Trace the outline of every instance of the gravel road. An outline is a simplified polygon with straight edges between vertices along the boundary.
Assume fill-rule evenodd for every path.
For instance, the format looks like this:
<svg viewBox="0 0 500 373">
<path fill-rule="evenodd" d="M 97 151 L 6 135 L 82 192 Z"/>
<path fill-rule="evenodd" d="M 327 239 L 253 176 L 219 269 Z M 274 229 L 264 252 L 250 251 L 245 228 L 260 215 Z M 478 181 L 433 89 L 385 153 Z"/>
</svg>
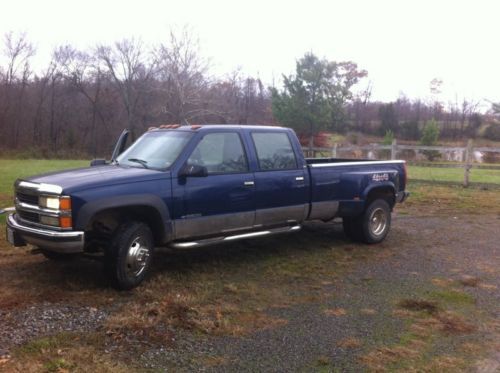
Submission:
<svg viewBox="0 0 500 373">
<path fill-rule="evenodd" d="M 488 340 L 491 346 L 500 346 L 500 275 L 500 216 L 492 215 L 472 216 L 412 217 L 395 214 L 393 221 L 393 229 L 387 240 L 379 246 L 362 246 L 362 250 L 377 251 L 366 259 L 352 262 L 346 275 L 323 287 L 327 296 L 324 300 L 268 309 L 268 315 L 287 321 L 285 325 L 262 330 L 240 337 L 218 337 L 201 335 L 184 330 L 177 331 L 175 344 L 150 349 L 138 359 L 144 368 L 165 371 L 267 372 L 319 371 L 363 371 L 364 367 L 358 357 L 377 346 L 397 343 L 405 329 L 405 319 L 392 316 L 398 301 L 435 291 L 440 281 L 458 284 L 462 278 L 477 278 L 477 285 L 460 288 L 473 297 L 476 307 L 483 311 L 485 325 L 470 336 L 471 340 Z M 8 354 L 11 349 L 38 337 L 69 331 L 84 332 L 98 330 L 112 311 L 103 307 L 46 302 L 21 309 L 0 310 L 0 358 Z M 332 245 L 335 251 L 335 242 L 346 242 L 339 224 L 312 224 L 305 227 L 304 235 L 327 234 L 332 235 Z M 500 370 L 500 355 L 490 350 L 486 355 L 482 355 L 470 369 L 485 372 L 494 372 Z M 454 343 L 444 344 L 431 353 L 452 353 Z"/>
<path fill-rule="evenodd" d="M 404 329 L 404 319 L 392 317 L 395 304 L 398 300 L 420 295 L 435 288 L 434 280 L 458 281 L 468 276 L 480 279 L 479 286 L 465 288 L 490 320 L 500 321 L 500 278 L 499 274 L 500 262 L 500 216 L 411 217 L 395 216 L 391 235 L 382 245 L 366 247 L 366 250 L 377 250 L 380 254 L 369 260 L 354 265 L 353 271 L 328 289 L 333 296 L 327 302 L 304 304 L 281 309 L 268 310 L 271 315 L 288 320 L 285 326 L 259 331 L 245 337 L 225 337 L 190 340 L 186 338 L 173 349 L 152 350 L 142 357 L 148 366 L 172 371 L 179 370 L 204 370 L 222 372 L 281 372 L 326 370 L 361 372 L 364 368 L 359 362 L 359 354 L 381 344 L 386 345 L 397 342 Z M 477 370 L 484 373 L 500 371 L 500 357 L 498 352 L 489 352 L 485 358 L 477 363 Z M 487 329 L 470 338 L 486 338 L 494 345 L 500 346 L 500 330 Z M 342 346 L 342 342 L 350 338 L 361 342 L 360 346 Z M 314 225 L 305 229 L 320 234 L 327 227 Z M 216 366 L 208 367 L 204 364 L 196 365 L 197 361 L 220 361 Z M 433 354 L 450 353 L 450 346 L 444 345 Z M 341 227 L 336 225 L 337 236 L 342 239 Z M 338 310 L 330 314 L 324 313 L 325 309 Z"/>
</svg>

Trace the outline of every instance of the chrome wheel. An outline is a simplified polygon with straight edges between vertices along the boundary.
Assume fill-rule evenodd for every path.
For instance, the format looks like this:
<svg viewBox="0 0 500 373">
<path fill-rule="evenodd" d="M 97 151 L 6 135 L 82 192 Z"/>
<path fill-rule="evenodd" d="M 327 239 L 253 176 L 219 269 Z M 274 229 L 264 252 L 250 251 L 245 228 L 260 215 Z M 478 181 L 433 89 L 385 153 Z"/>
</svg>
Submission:
<svg viewBox="0 0 500 373">
<path fill-rule="evenodd" d="M 378 236 L 379 236 L 384 233 L 385 230 L 387 225 L 387 216 L 385 211 L 381 208 L 376 208 L 378 209 L 373 210 L 372 214 L 371 214 L 369 222 L 370 226 L 370 229 L 373 235 Z"/>
<path fill-rule="evenodd" d="M 140 237 L 136 237 L 132 242 L 128 249 L 126 259 L 126 269 L 127 275 L 132 277 L 136 277 L 140 276 L 145 269 L 150 255 L 150 249 L 143 241 Z"/>
</svg>

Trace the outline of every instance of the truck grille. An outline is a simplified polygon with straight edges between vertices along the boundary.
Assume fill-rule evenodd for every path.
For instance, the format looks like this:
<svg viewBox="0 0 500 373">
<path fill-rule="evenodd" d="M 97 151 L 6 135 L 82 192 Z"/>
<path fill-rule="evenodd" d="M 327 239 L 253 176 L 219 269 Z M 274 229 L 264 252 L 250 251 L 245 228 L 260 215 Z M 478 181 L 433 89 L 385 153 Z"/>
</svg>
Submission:
<svg viewBox="0 0 500 373">
<path fill-rule="evenodd" d="M 24 192 L 18 191 L 16 194 L 17 199 L 21 202 L 34 205 L 38 205 L 38 195 L 34 194 L 29 194 Z"/>
<path fill-rule="evenodd" d="M 24 188 L 17 187 L 15 195 L 16 197 L 16 202 L 20 202 L 35 207 L 37 207 L 39 203 L 38 198 L 38 191 Z M 40 219 L 38 213 L 21 209 L 16 203 L 16 211 L 19 217 L 24 220 L 35 223 L 39 223 Z"/>
<path fill-rule="evenodd" d="M 37 223 L 39 222 L 39 215 L 36 213 L 26 211 L 18 210 L 17 209 L 17 214 L 23 219 L 29 221 Z"/>
</svg>

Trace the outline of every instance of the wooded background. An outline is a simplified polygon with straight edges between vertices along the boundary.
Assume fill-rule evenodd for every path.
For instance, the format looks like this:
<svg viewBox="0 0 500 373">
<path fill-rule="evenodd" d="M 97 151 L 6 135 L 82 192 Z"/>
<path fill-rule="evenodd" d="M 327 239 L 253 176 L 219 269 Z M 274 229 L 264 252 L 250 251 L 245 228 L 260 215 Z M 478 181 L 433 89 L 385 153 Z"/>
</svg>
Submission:
<svg viewBox="0 0 500 373">
<path fill-rule="evenodd" d="M 79 50 L 67 44 L 54 49 L 49 63 L 43 68 L 32 66 L 36 50 L 25 33 L 9 33 L 4 36 L 0 59 L 0 155 L 26 154 L 35 157 L 48 157 L 109 156 L 110 150 L 121 130 L 126 127 L 137 136 L 150 126 L 173 123 L 192 123 L 281 124 L 293 127 L 300 133 L 312 134 L 322 130 L 341 132 L 359 132 L 384 136 L 389 132 L 399 139 L 420 140 L 426 124 L 432 119 L 438 124 L 440 138 L 459 140 L 468 137 L 481 137 L 500 141 L 500 126 L 496 120 L 498 105 L 486 114 L 478 112 L 479 102 L 463 101 L 452 103 L 435 101 L 411 100 L 402 96 L 391 104 L 371 101 L 371 85 L 362 90 L 354 90 L 360 80 L 366 80 L 368 72 L 359 69 L 354 62 L 339 62 L 322 60 L 310 53 L 298 60 L 296 73 L 282 78 L 277 86 L 266 86 L 258 77 L 246 76 L 238 70 L 218 78 L 211 73 L 209 61 L 200 54 L 198 40 L 185 28 L 180 32 L 170 34 L 170 39 L 157 45 L 146 45 L 138 39 L 121 40 L 111 45 L 98 45 L 87 50 Z M 436 80 L 430 83 L 430 90 L 439 91 L 440 82 Z"/>
</svg>

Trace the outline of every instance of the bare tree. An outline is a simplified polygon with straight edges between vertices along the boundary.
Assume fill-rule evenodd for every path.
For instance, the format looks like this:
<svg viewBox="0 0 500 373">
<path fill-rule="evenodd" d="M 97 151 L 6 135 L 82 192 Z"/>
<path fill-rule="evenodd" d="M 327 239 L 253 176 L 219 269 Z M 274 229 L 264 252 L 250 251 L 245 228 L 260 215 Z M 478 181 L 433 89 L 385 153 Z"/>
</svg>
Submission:
<svg viewBox="0 0 500 373">
<path fill-rule="evenodd" d="M 185 27 L 178 35 L 171 29 L 168 44 L 161 44 L 155 51 L 156 58 L 159 63 L 158 77 L 162 82 L 160 89 L 164 102 L 162 110 L 167 115 L 169 122 L 180 123 L 199 119 L 206 115 L 213 114 L 209 104 L 209 96 L 205 95 L 210 83 L 207 74 L 209 62 L 200 57 L 198 40 L 193 37 L 189 29 Z"/>
<path fill-rule="evenodd" d="M 101 101 L 103 78 L 103 68 L 99 59 L 85 52 L 79 51 L 68 45 L 59 48 L 56 53 L 58 59 L 63 69 L 66 78 L 70 83 L 87 101 L 91 106 L 91 116 L 90 129 L 87 125 L 83 129 L 85 138 L 90 130 L 91 145 L 90 149 L 95 158 L 97 154 L 99 139 L 97 125 L 98 119 L 108 136 L 110 135 L 106 119 L 101 107 Z"/>
<path fill-rule="evenodd" d="M 0 97 L 2 106 L 0 112 L 0 142 L 4 142 L 6 134 L 10 133 L 11 142 L 14 148 L 18 146 L 18 141 L 22 123 L 21 118 L 23 115 L 23 105 L 29 80 L 32 73 L 30 66 L 30 59 L 35 55 L 35 48 L 27 39 L 26 33 L 16 34 L 9 32 L 4 37 L 4 44 L 3 53 L 6 57 L 7 61 L 7 66 L 5 71 L 0 71 L 3 89 L 1 90 L 2 94 Z"/>
<path fill-rule="evenodd" d="M 154 75 L 157 64 L 152 53 L 145 51 L 142 41 L 135 39 L 125 39 L 111 46 L 99 46 L 97 49 L 97 57 L 103 62 L 105 67 L 121 97 L 126 113 L 127 128 L 131 131 L 132 137 L 136 137 L 137 125 L 136 121 L 140 115 L 137 112 L 138 105 L 145 92 L 150 89 L 148 86 Z"/>
</svg>

